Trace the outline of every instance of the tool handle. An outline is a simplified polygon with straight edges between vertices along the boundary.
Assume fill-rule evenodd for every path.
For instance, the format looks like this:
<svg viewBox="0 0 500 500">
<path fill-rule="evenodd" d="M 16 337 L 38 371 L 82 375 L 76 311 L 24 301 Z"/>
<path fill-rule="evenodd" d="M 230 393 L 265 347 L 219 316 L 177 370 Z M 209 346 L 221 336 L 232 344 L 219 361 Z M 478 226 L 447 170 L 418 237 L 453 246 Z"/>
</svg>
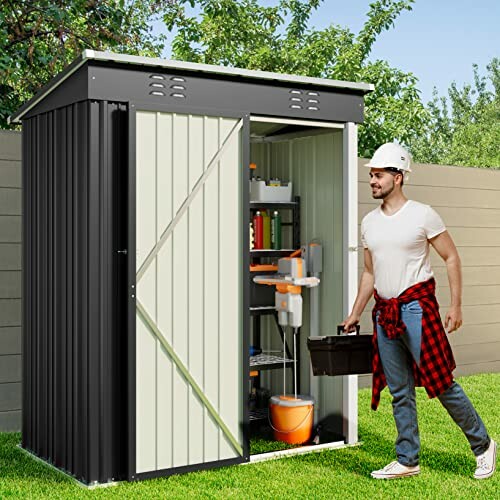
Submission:
<svg viewBox="0 0 500 500">
<path fill-rule="evenodd" d="M 344 332 L 344 326 L 342 325 L 338 325 L 337 328 L 337 335 L 347 335 L 353 332 Z M 360 325 L 358 324 L 355 325 L 356 329 L 356 335 L 359 335 L 360 331 Z"/>
</svg>

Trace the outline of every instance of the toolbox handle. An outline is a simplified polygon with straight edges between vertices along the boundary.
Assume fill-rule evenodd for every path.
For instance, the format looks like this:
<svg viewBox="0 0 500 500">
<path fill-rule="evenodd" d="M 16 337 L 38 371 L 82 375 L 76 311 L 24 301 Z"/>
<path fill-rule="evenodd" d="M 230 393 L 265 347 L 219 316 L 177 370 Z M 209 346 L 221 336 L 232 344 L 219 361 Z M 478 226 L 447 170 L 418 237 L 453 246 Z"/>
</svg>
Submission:
<svg viewBox="0 0 500 500">
<path fill-rule="evenodd" d="M 349 335 L 353 333 L 354 332 L 349 332 L 345 333 L 344 330 L 344 326 L 342 325 L 338 325 L 337 328 L 337 335 Z M 356 329 L 356 335 L 359 335 L 360 331 L 360 325 L 358 324 L 355 325 Z"/>
</svg>

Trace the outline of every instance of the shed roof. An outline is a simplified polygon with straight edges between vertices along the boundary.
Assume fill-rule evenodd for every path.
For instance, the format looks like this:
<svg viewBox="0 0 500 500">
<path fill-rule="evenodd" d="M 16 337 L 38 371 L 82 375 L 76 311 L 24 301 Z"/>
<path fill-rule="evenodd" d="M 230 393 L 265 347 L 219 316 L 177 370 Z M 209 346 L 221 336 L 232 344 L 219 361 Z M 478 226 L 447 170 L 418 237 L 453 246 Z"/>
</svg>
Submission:
<svg viewBox="0 0 500 500">
<path fill-rule="evenodd" d="M 62 72 L 49 82 L 31 99 L 20 108 L 16 113 L 9 117 L 9 123 L 19 122 L 22 117 L 88 61 L 97 61 L 156 68 L 173 69 L 240 78 L 247 78 L 259 80 L 267 80 L 306 85 L 311 85 L 333 89 L 342 89 L 364 94 L 374 90 L 374 84 L 358 82 L 351 82 L 322 78 L 309 77 L 229 67 L 172 60 L 89 50 L 84 50 L 81 55 Z"/>
</svg>

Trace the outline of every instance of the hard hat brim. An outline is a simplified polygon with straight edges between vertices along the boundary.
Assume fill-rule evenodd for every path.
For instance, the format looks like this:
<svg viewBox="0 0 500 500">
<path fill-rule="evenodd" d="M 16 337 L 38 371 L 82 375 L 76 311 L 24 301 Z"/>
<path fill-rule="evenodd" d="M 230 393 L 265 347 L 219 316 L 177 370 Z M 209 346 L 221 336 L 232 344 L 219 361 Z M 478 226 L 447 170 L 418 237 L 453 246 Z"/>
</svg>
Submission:
<svg viewBox="0 0 500 500">
<path fill-rule="evenodd" d="M 382 169 L 391 168 L 395 168 L 402 171 L 403 172 L 410 172 L 412 171 L 411 168 L 406 169 L 398 167 L 394 167 L 391 165 L 387 165 L 373 164 L 369 162 L 365 164 L 364 163 L 364 167 L 371 168 L 377 168 Z"/>
</svg>

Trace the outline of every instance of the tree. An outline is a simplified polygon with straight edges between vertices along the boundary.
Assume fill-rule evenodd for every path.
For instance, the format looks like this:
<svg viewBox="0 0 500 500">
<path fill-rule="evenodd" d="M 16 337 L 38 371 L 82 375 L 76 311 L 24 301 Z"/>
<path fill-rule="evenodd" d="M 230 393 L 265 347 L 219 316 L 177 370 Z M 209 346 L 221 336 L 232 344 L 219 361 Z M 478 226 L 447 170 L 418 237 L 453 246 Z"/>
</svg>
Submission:
<svg viewBox="0 0 500 500">
<path fill-rule="evenodd" d="M 361 154 L 370 155 L 381 144 L 395 139 L 402 143 L 408 143 L 423 127 L 427 114 L 420 98 L 415 75 L 390 67 L 386 61 L 369 61 L 368 57 L 377 38 L 384 30 L 390 29 L 402 11 L 411 9 L 412 0 L 397 1 L 391 0 L 379 0 L 371 3 L 365 24 L 359 33 L 355 34 L 345 27 L 333 24 L 323 30 L 309 29 L 309 22 L 312 12 L 320 6 L 323 0 L 279 0 L 275 6 L 265 7 L 256 0 L 172 0 L 166 4 L 163 19 L 169 31 L 177 31 L 172 43 L 172 54 L 174 58 L 188 61 L 351 81 L 363 81 L 375 84 L 375 91 L 366 96 L 365 125 L 360 127 L 359 150 Z M 189 7 L 199 8 L 199 14 L 189 14 Z"/>
<path fill-rule="evenodd" d="M 153 36 L 150 24 L 151 19 L 160 12 L 160 2 L 135 0 L 3 0 L 0 5 L 0 128 L 7 128 L 7 117 L 85 49 L 105 50 L 144 55 L 158 55 L 162 52 L 161 38 Z"/>
<path fill-rule="evenodd" d="M 456 165 L 500 168 L 500 60 L 495 57 L 487 67 L 488 76 L 480 76 L 477 64 L 473 66 L 474 83 L 465 85 L 460 90 L 454 82 L 448 89 L 448 98 L 439 96 L 435 88 L 432 101 L 428 103 L 428 107 L 430 118 L 422 134 L 410 143 L 414 158 L 421 162 Z M 490 82 L 492 90 L 487 87 Z"/>
</svg>

